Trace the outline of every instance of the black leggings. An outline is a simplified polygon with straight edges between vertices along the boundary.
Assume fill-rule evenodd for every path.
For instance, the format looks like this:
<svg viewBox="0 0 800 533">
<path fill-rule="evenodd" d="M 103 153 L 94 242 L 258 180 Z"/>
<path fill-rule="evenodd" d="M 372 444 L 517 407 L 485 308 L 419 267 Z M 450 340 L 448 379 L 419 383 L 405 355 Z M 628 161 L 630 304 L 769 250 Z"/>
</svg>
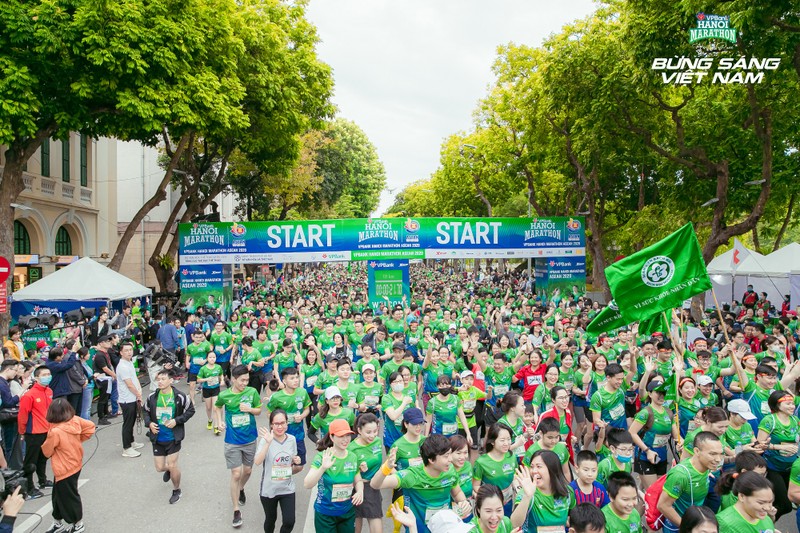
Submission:
<svg viewBox="0 0 800 533">
<path fill-rule="evenodd" d="M 81 498 L 78 492 L 78 480 L 80 475 L 80 471 L 70 476 L 60 480 L 56 480 L 52 492 L 52 515 L 55 520 L 62 520 L 73 525 L 82 520 L 82 503 Z"/>
<path fill-rule="evenodd" d="M 295 493 L 274 496 L 276 497 L 272 498 L 261 496 L 261 502 L 265 513 L 264 530 L 265 533 L 273 533 L 277 519 L 277 508 L 280 503 L 282 518 L 282 524 L 280 529 L 280 533 L 289 533 L 293 530 L 295 523 Z"/>
<path fill-rule="evenodd" d="M 775 520 L 776 523 L 783 515 L 791 513 L 793 509 L 792 503 L 788 500 L 788 487 L 790 471 L 780 472 L 768 469 L 766 476 L 769 481 L 773 484 L 775 498 L 774 505 L 777 510 Z"/>
</svg>

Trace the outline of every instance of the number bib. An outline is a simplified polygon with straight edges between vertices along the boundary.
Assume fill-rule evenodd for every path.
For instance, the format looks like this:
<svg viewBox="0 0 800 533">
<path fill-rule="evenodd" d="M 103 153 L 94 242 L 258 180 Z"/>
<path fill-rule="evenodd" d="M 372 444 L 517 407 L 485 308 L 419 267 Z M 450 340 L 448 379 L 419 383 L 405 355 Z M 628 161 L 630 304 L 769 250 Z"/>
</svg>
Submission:
<svg viewBox="0 0 800 533">
<path fill-rule="evenodd" d="M 669 440 L 670 435 L 658 435 L 658 434 L 654 436 L 652 447 L 655 448 L 662 448 L 666 446 Z"/>
<path fill-rule="evenodd" d="M 422 465 L 423 461 L 421 457 L 416 457 L 414 458 L 409 458 L 408 461 L 410 467 Z"/>
<path fill-rule="evenodd" d="M 218 376 L 213 376 L 215 377 L 209 377 L 207 382 L 206 383 L 210 389 L 214 387 L 219 386 L 220 381 Z"/>
<path fill-rule="evenodd" d="M 314 386 L 317 381 L 318 376 L 311 376 L 306 378 L 306 382 L 307 386 L 311 387 Z"/>
<path fill-rule="evenodd" d="M 471 412 L 475 410 L 476 404 L 476 400 L 466 400 L 463 405 L 463 410 L 466 412 Z"/>
<path fill-rule="evenodd" d="M 514 491 L 513 484 L 510 484 L 509 486 L 502 490 L 503 500 L 504 504 L 510 502 L 514 495 Z"/>
<path fill-rule="evenodd" d="M 507 385 L 495 385 L 493 391 L 495 396 L 500 397 L 504 396 L 509 390 L 509 386 Z"/>
<path fill-rule="evenodd" d="M 192 359 L 192 363 L 195 365 L 203 365 L 204 363 L 204 359 L 205 358 L 196 356 Z"/>
<path fill-rule="evenodd" d="M 442 431 L 443 435 L 448 436 L 457 433 L 457 424 L 455 423 L 446 423 L 442 425 Z"/>
<path fill-rule="evenodd" d="M 428 523 L 435 514 L 441 510 L 448 508 L 445 506 L 443 507 L 438 507 L 432 508 L 430 507 L 426 509 L 424 522 L 425 522 L 426 526 Z"/>
<path fill-rule="evenodd" d="M 696 427 L 699 427 L 697 423 L 697 422 L 693 419 L 688 422 L 687 431 L 687 433 L 692 431 L 698 428 Z"/>
<path fill-rule="evenodd" d="M 613 419 L 611 420 L 615 420 L 625 415 L 625 410 L 624 405 L 620 404 L 615 406 L 609 411 L 609 416 Z"/>
<path fill-rule="evenodd" d="M 159 422 L 163 424 L 172 418 L 173 411 L 172 407 L 167 407 L 157 406 L 156 411 L 156 417 Z"/>
<path fill-rule="evenodd" d="M 537 533 L 565 533 L 565 527 L 563 526 L 537 526 Z"/>
<path fill-rule="evenodd" d="M 250 422 L 250 415 L 246 413 L 242 414 L 235 414 L 231 416 L 231 425 L 236 428 L 248 426 Z"/>
<path fill-rule="evenodd" d="M 378 403 L 378 397 L 376 396 L 369 395 L 365 396 L 365 402 L 367 406 L 376 406 Z"/>
<path fill-rule="evenodd" d="M 340 502 L 346 501 L 350 499 L 352 495 L 354 484 L 333 484 L 332 486 L 331 501 L 335 503 Z"/>
<path fill-rule="evenodd" d="M 225 351 L 224 346 L 220 345 L 219 345 L 215 347 L 215 351 L 218 353 L 222 353 Z"/>
<path fill-rule="evenodd" d="M 522 457 L 524 456 L 526 451 L 524 445 L 522 445 L 512 450 L 512 454 L 513 453 L 518 457 Z"/>
<path fill-rule="evenodd" d="M 271 470 L 271 479 L 274 481 L 283 481 L 289 479 L 291 476 L 291 466 L 273 466 Z"/>
</svg>

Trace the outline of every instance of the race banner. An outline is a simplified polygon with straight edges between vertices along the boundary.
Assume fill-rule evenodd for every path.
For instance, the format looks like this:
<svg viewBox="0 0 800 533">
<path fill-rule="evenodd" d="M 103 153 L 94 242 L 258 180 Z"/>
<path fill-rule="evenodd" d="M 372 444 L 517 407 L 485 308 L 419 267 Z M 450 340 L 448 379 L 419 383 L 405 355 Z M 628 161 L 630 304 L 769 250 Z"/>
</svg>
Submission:
<svg viewBox="0 0 800 533">
<path fill-rule="evenodd" d="M 559 258 L 535 258 L 535 292 L 544 302 L 559 305 L 562 300 L 569 301 L 571 295 L 576 302 L 586 292 L 586 259 L 582 256 L 568 256 Z"/>
<path fill-rule="evenodd" d="M 188 313 L 194 313 L 198 308 L 203 307 L 209 310 L 221 309 L 223 318 L 229 316 L 232 299 L 232 288 L 230 280 L 231 274 L 229 265 L 186 265 L 179 268 L 180 284 L 180 306 Z"/>
<path fill-rule="evenodd" d="M 661 311 L 681 306 L 686 299 L 710 289 L 711 284 L 695 233 L 690 222 L 666 238 L 607 267 L 605 273 L 612 294 L 622 316 L 629 322 L 646 319 Z"/>
<path fill-rule="evenodd" d="M 254 263 L 357 261 L 364 260 L 487 258 L 508 258 L 585 256 L 585 235 L 583 218 L 553 217 L 549 218 L 388 218 L 298 221 L 280 221 L 180 224 L 179 229 L 179 264 L 196 265 Z"/>
</svg>

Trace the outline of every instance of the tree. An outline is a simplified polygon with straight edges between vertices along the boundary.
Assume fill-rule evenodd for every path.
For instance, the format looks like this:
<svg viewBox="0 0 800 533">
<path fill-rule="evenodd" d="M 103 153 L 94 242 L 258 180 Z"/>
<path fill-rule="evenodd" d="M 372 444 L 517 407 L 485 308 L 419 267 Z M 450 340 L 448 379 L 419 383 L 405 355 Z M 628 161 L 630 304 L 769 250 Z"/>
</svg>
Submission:
<svg viewBox="0 0 800 533">
<path fill-rule="evenodd" d="M 22 168 L 47 137 L 66 138 L 72 130 L 95 136 L 111 136 L 153 144 L 166 123 L 178 138 L 187 126 L 242 123 L 245 117 L 236 104 L 242 93 L 237 77 L 230 75 L 231 59 L 241 48 L 232 35 L 229 19 L 237 4 L 231 0 L 187 0 L 177 8 L 173 0 L 130 0 L 123 2 L 76 0 L 58 0 L 32 3 L 21 0 L 9 0 L 0 7 L 0 123 L 0 144 L 5 145 L 5 164 L 0 181 L 0 255 L 13 259 L 13 208 L 9 206 L 23 190 Z"/>
</svg>

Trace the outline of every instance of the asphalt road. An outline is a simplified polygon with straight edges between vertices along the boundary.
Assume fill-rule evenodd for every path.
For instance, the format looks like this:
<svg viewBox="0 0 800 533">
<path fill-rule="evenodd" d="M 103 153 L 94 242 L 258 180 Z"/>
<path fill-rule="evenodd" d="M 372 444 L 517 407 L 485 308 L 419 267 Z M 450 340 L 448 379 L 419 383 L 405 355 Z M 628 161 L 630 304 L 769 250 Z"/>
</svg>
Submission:
<svg viewBox="0 0 800 533">
<path fill-rule="evenodd" d="M 187 533 L 232 531 L 232 506 L 229 495 L 229 472 L 226 468 L 223 453 L 223 436 L 216 437 L 206 427 L 205 410 L 198 394 L 196 415 L 187 425 L 180 458 L 182 499 L 175 505 L 168 504 L 173 484 L 163 482 L 161 475 L 154 470 L 151 446 L 142 433 L 135 433 L 136 440 L 146 444 L 140 458 L 122 458 L 121 453 L 121 417 L 115 419 L 112 425 L 99 427 L 95 437 L 84 443 L 84 463 L 80 483 L 86 529 L 91 533 L 109 532 L 122 533 Z M 20 514 L 15 529 L 16 533 L 43 532 L 52 524 L 50 492 L 48 488 L 43 498 L 26 502 L 22 512 L 39 514 Z M 258 492 L 261 470 L 255 466 L 254 473 L 246 487 L 247 503 L 242 509 L 244 523 L 239 532 L 262 532 L 264 515 Z M 317 491 L 302 488 L 302 481 L 308 469 L 307 465 L 305 470 L 296 476 L 296 523 L 294 531 L 313 533 L 313 501 Z M 794 512 L 778 521 L 777 529 L 784 533 L 798 533 Z M 307 438 L 308 461 L 313 457 L 314 444 Z M 392 532 L 391 521 L 384 518 L 383 532 Z M 384 510 L 389 504 L 390 492 L 384 491 Z M 175 384 L 182 390 L 186 388 L 184 380 Z M 276 532 L 282 522 L 279 517 Z M 52 478 L 48 462 L 48 475 Z M 365 524 L 362 531 L 369 532 Z M 263 414 L 259 420 L 266 422 Z"/>
</svg>

